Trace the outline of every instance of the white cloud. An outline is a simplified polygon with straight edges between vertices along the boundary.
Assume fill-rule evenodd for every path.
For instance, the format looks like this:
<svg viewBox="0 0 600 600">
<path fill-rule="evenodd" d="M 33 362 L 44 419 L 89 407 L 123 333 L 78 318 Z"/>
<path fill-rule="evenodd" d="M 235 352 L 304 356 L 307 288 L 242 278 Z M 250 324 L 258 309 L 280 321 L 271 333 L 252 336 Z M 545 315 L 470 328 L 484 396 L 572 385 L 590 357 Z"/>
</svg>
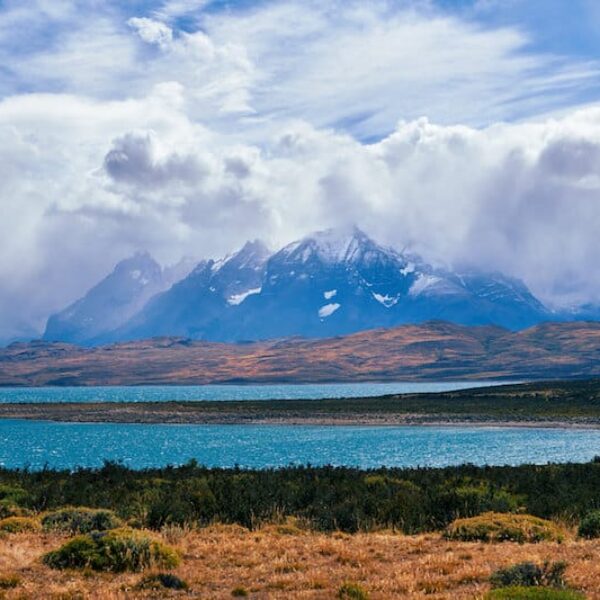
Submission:
<svg viewBox="0 0 600 600">
<path fill-rule="evenodd" d="M 162 22 L 147 18 L 142 18 L 134 17 L 129 19 L 127 23 L 134 28 L 142 40 L 150 44 L 156 44 L 164 48 L 168 47 L 172 43 L 173 35 L 171 28 Z"/>
<path fill-rule="evenodd" d="M 0 84 L 0 91 L 15 86 L 0 103 L 0 338 L 42 326 L 47 314 L 79 296 L 120 259 L 138 249 L 148 249 L 162 261 L 175 261 L 180 255 L 215 256 L 230 251 L 248 239 L 263 237 L 274 247 L 314 229 L 356 223 L 386 243 L 412 247 L 432 260 L 495 268 L 520 277 L 547 300 L 564 303 L 600 297 L 600 274 L 594 262 L 599 253 L 600 109 L 592 106 L 551 119 L 484 126 L 488 122 L 539 112 L 565 100 L 596 73 L 597 67 L 526 52 L 527 35 L 512 29 L 489 30 L 435 13 L 395 9 L 396 3 L 272 2 L 241 12 L 194 13 L 202 29 L 190 34 L 176 30 L 177 17 L 194 10 L 187 1 L 167 2 L 150 15 L 133 17 L 105 7 L 84 20 L 78 2 L 38 2 L 32 4 L 45 18 L 15 2 L 0 14 L 0 56 L 7 65 L 15 41 L 13 31 L 29 19 L 36 33 L 45 19 L 61 25 L 52 42 L 27 51 Z M 382 140 L 372 144 L 359 141 L 373 136 Z"/>
</svg>

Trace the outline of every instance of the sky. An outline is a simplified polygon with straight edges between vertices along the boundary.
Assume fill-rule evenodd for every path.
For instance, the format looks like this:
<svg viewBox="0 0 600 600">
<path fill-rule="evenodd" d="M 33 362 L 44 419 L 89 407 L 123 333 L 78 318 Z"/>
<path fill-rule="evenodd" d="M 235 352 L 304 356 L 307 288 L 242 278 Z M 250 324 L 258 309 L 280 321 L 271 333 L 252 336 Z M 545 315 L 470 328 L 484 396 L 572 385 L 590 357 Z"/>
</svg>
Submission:
<svg viewBox="0 0 600 600">
<path fill-rule="evenodd" d="M 382 243 L 410 249 L 438 265 L 499 270 L 522 279 L 547 304 L 558 307 L 600 301 L 600 59 L 600 2 L 589 0 L 131 0 L 0 0 L 0 341 L 39 335 L 49 314 L 72 302 L 112 269 L 117 261 L 145 249 L 166 265 L 184 257 L 216 257 L 236 249 L 248 239 L 262 238 L 274 249 L 313 230 L 357 224 Z"/>
</svg>

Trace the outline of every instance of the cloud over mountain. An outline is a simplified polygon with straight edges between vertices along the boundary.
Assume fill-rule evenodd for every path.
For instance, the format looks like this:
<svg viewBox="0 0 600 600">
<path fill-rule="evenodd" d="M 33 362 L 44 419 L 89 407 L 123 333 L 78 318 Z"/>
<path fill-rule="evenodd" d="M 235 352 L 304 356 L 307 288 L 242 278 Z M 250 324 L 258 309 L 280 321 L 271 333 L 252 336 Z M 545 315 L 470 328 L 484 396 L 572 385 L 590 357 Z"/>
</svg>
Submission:
<svg viewBox="0 0 600 600">
<path fill-rule="evenodd" d="M 438 10 L 432 2 L 389 3 L 267 2 L 232 11 L 211 9 L 211 3 L 153 2 L 127 11 L 115 2 L 86 7 L 77 2 L 6 2 L 0 10 L 0 55 L 8 68 L 0 74 L 0 202 L 3 218 L 0 222 L 0 339 L 22 334 L 42 325 L 48 314 L 76 299 L 124 256 L 146 248 L 163 263 L 174 263 L 183 255 L 220 256 L 247 239 L 263 238 L 276 247 L 315 229 L 358 223 L 383 242 L 412 249 L 433 262 L 496 269 L 523 279 L 545 302 L 562 304 L 600 300 L 600 273 L 595 264 L 599 252 L 600 107 L 564 108 L 583 100 L 599 74 L 594 60 L 568 58 L 535 48 L 526 30 L 504 24 L 492 26 Z M 27 22 L 36 42 L 24 47 L 14 32 Z"/>
</svg>

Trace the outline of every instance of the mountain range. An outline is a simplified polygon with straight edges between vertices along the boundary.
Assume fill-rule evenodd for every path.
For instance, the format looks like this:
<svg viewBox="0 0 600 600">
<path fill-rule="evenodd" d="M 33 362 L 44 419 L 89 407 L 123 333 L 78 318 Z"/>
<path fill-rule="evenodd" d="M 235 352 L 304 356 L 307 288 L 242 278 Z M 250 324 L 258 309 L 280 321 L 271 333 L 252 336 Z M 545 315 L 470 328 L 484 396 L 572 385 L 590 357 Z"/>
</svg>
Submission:
<svg viewBox="0 0 600 600">
<path fill-rule="evenodd" d="M 377 328 L 440 320 L 466 325 L 494 325 L 515 331 L 549 320 L 576 320 L 578 314 L 560 315 L 546 308 L 521 281 L 501 274 L 476 271 L 458 271 L 434 267 L 416 255 L 380 245 L 355 226 L 346 230 L 329 230 L 311 234 L 273 253 L 260 241 L 247 242 L 239 251 L 219 260 L 202 260 L 192 267 L 165 270 L 146 252 L 118 263 L 113 272 L 75 303 L 49 318 L 43 338 L 47 341 L 69 342 L 91 346 L 161 336 L 176 336 L 197 340 L 235 342 L 290 337 L 324 338 Z M 593 318 L 597 313 L 590 307 L 585 318 Z"/>
</svg>

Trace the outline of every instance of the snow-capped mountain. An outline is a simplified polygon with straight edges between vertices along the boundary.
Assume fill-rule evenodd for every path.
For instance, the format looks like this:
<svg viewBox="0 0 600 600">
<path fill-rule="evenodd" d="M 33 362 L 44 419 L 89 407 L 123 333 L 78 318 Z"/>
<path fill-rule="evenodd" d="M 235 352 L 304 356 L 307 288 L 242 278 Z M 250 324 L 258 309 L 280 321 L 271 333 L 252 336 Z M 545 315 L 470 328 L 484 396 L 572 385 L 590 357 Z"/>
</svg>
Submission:
<svg viewBox="0 0 600 600">
<path fill-rule="evenodd" d="M 169 287 L 177 280 L 186 277 L 191 268 L 190 259 L 184 259 L 171 267 L 164 269 L 146 252 L 142 252 L 120 262 L 108 276 L 87 292 L 85 296 L 58 313 L 49 317 L 43 338 L 47 340 L 57 340 L 78 343 L 94 343 L 100 337 L 120 327 L 143 308 L 150 298 Z"/>
<path fill-rule="evenodd" d="M 166 290 L 152 295 L 136 295 L 136 310 L 131 310 L 133 302 L 126 303 L 127 311 L 109 295 L 98 294 L 97 287 L 78 303 L 49 320 L 46 339 L 94 343 L 146 338 L 167 335 L 221 341 L 251 340 L 291 336 L 322 337 L 344 334 L 365 329 L 440 319 L 468 325 L 493 324 L 516 330 L 554 317 L 521 282 L 497 273 L 453 272 L 434 268 L 417 256 L 379 245 L 358 228 L 314 233 L 290 244 L 272 255 L 260 241 L 249 242 L 239 251 L 221 260 L 202 261 L 185 277 Z M 101 323 L 90 330 L 82 314 Z M 94 310 L 103 316 L 101 320 L 94 314 Z M 59 320 L 63 329 L 55 326 Z"/>
<path fill-rule="evenodd" d="M 117 264 L 113 272 L 94 287 L 83 297 L 59 313 L 51 316 L 47 323 L 44 338 L 50 340 L 61 340 L 73 342 L 88 342 L 104 332 L 114 330 L 130 318 L 155 294 L 164 288 L 161 267 L 148 253 L 140 253 Z"/>
<path fill-rule="evenodd" d="M 241 250 L 220 260 L 201 261 L 188 276 L 175 284 L 168 290 L 152 298 L 140 312 L 120 329 L 106 336 L 106 340 L 137 339 L 166 335 L 176 335 L 204 339 L 219 339 L 219 324 L 236 307 L 244 303 L 250 296 L 260 293 L 266 262 L 269 256 L 269 251 L 263 243 L 257 240 L 245 244 Z"/>
</svg>

